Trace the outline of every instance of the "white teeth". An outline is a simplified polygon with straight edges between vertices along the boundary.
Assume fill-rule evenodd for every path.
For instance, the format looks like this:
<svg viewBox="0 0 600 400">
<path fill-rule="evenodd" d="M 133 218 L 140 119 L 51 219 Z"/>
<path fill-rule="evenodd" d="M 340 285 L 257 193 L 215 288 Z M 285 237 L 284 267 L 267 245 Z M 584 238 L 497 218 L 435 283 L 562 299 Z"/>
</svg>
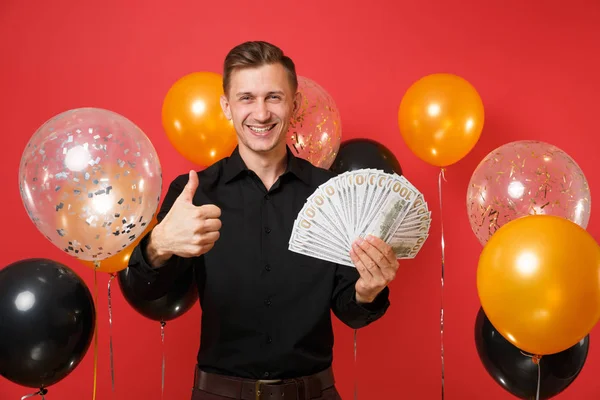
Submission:
<svg viewBox="0 0 600 400">
<path fill-rule="evenodd" d="M 263 133 L 269 131 L 273 126 L 266 127 L 264 128 L 260 128 L 249 126 L 250 129 L 257 133 Z"/>
</svg>

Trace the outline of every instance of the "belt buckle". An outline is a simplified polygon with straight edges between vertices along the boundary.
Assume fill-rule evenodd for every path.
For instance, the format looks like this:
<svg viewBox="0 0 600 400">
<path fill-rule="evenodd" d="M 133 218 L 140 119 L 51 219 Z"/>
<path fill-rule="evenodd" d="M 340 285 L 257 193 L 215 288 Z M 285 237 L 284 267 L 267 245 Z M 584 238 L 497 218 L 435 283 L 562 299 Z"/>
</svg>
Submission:
<svg viewBox="0 0 600 400">
<path fill-rule="evenodd" d="M 262 395 L 261 387 L 262 385 L 273 384 L 277 384 L 283 382 L 283 380 L 281 379 L 277 379 L 275 380 L 257 380 L 255 383 L 255 399 L 257 400 L 261 400 L 261 393 Z"/>
</svg>

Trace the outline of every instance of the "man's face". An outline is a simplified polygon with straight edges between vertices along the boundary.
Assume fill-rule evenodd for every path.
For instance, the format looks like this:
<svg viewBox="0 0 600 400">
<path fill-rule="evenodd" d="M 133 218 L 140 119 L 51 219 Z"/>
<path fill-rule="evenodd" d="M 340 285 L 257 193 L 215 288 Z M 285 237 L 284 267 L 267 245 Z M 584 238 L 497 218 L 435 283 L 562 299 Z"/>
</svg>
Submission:
<svg viewBox="0 0 600 400">
<path fill-rule="evenodd" d="M 230 79 L 229 93 L 221 98 L 221 105 L 226 116 L 232 120 L 238 136 L 239 145 L 257 153 L 266 153 L 281 146 L 285 146 L 287 133 L 290 120 L 298 104 L 297 95 L 292 90 L 287 71 L 281 64 L 271 64 L 253 68 L 239 69 L 233 72 Z"/>
</svg>

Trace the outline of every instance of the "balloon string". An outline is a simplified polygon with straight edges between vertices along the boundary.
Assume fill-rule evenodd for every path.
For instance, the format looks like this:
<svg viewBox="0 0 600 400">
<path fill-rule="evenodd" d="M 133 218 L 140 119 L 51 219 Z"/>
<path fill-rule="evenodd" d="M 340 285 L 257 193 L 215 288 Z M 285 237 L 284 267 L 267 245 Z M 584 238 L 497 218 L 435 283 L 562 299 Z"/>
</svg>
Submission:
<svg viewBox="0 0 600 400">
<path fill-rule="evenodd" d="M 444 289 L 445 255 L 444 227 L 443 222 L 442 190 L 442 179 L 447 182 L 445 175 L 445 168 L 442 168 L 438 178 L 438 186 L 440 210 L 441 232 L 441 294 L 440 317 L 440 328 L 441 350 L 441 399 L 444 400 L 445 379 L 444 346 Z"/>
<path fill-rule="evenodd" d="M 112 312 L 111 289 L 111 281 L 115 278 L 116 274 L 112 273 L 108 281 L 108 304 L 109 326 L 109 344 L 110 364 L 111 380 L 112 386 L 113 396 L 114 398 L 115 386 L 114 360 L 113 346 L 112 327 Z"/>
<path fill-rule="evenodd" d="M 94 329 L 94 359 L 93 382 L 93 395 L 92 399 L 94 400 L 96 399 L 97 381 L 97 376 L 98 354 L 98 313 L 96 312 L 96 319 Z M 100 265 L 100 261 L 95 261 L 94 264 L 95 265 L 94 272 L 94 303 L 96 307 L 96 311 L 99 308 L 97 306 L 98 302 L 98 289 L 97 272 Z"/>
<path fill-rule="evenodd" d="M 542 357 L 538 355 L 534 355 L 528 354 L 522 351 L 521 350 L 521 354 L 532 359 L 532 361 L 537 367 L 537 383 L 536 400 L 540 400 L 541 373 L 541 369 L 540 362 Z"/>
<path fill-rule="evenodd" d="M 45 400 L 45 395 L 46 395 L 48 391 L 44 388 L 39 388 L 41 389 L 37 392 L 23 396 L 21 399 L 22 400 L 36 396 L 41 396 L 42 400 Z"/>
<path fill-rule="evenodd" d="M 538 361 L 537 366 L 537 373 L 538 371 L 537 383 L 536 400 L 539 400 L 540 398 L 540 393 L 541 375 L 541 367 Z"/>
<path fill-rule="evenodd" d="M 357 331 L 355 328 L 354 333 L 354 358 L 355 370 L 354 391 L 354 400 L 357 400 L 358 392 L 358 381 L 357 360 Z"/>
<path fill-rule="evenodd" d="M 162 360 L 161 393 L 161 399 L 164 399 L 165 377 L 166 358 L 165 345 L 165 330 L 164 330 L 166 323 L 167 322 L 161 321 L 161 330 L 162 352 Z"/>
</svg>

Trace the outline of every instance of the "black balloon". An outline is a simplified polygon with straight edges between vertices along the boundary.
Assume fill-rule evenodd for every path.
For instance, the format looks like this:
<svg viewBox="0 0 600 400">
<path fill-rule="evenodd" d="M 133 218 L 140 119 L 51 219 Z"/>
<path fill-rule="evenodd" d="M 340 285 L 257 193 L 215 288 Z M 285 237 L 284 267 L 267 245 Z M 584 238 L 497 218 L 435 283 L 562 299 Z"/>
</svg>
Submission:
<svg viewBox="0 0 600 400">
<path fill-rule="evenodd" d="M 57 383 L 68 375 L 77 367 L 89 348 L 94 332 L 96 320 L 96 312 L 92 296 L 84 281 L 68 267 L 52 260 L 37 258 L 23 260 L 13 263 L 0 270 L 0 375 L 17 384 L 33 388 L 44 388 Z"/>
<path fill-rule="evenodd" d="M 122 269 L 118 274 L 118 282 L 124 297 L 131 307 L 135 309 L 138 313 L 152 320 L 166 322 L 177 318 L 185 313 L 195 304 L 198 299 L 198 294 L 194 275 L 194 271 L 191 267 L 179 277 L 164 295 L 158 298 L 147 298 L 140 289 L 134 285 L 139 284 L 139 278 L 133 279 L 129 279 L 129 275 L 133 273 L 130 268 Z"/>
<path fill-rule="evenodd" d="M 475 341 L 478 354 L 485 368 L 492 378 L 508 392 L 521 399 L 536 399 L 538 376 L 538 367 L 529 355 L 524 354 L 501 335 L 493 326 L 480 307 L 475 324 Z M 581 371 L 585 363 L 589 348 L 589 335 L 574 346 L 560 353 L 542 356 L 539 362 L 540 372 L 540 400 L 552 398 L 566 389 L 576 378 Z"/>
<path fill-rule="evenodd" d="M 352 139 L 341 143 L 338 154 L 329 170 L 339 174 L 345 172 L 361 169 L 365 169 L 369 168 L 382 170 L 388 173 L 395 173 L 402 176 L 402 170 L 398 161 L 391 151 L 383 145 L 371 139 Z"/>
</svg>

